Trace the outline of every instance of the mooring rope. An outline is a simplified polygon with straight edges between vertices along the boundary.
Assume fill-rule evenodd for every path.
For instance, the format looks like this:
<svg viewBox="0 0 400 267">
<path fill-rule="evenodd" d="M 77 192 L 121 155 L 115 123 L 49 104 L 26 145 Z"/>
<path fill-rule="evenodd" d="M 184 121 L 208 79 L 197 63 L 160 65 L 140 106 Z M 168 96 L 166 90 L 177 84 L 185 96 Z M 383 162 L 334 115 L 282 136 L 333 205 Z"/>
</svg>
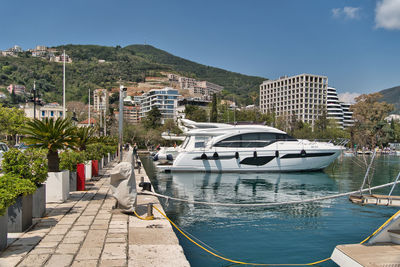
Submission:
<svg viewBox="0 0 400 267">
<path fill-rule="evenodd" d="M 290 201 L 280 202 L 256 203 L 228 203 L 210 202 L 190 200 L 173 197 L 160 194 L 150 191 L 146 191 L 138 192 L 141 194 L 150 195 L 166 199 L 167 201 L 170 200 L 189 203 L 190 204 L 197 204 L 215 206 L 238 207 L 269 207 L 291 205 L 300 204 L 304 203 L 317 202 L 341 197 L 368 191 L 382 188 L 390 186 L 396 184 L 400 183 L 400 181 L 396 181 L 398 182 L 393 182 L 384 184 L 369 188 L 364 189 L 360 191 L 360 190 L 348 192 L 321 197 L 314 198 L 303 200 Z"/>
</svg>

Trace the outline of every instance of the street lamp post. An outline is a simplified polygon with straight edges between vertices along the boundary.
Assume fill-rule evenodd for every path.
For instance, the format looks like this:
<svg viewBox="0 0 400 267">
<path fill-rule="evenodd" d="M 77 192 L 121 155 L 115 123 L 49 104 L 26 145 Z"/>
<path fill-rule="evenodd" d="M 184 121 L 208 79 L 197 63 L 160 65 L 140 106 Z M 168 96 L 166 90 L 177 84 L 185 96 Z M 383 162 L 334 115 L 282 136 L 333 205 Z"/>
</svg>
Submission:
<svg viewBox="0 0 400 267">
<path fill-rule="evenodd" d="M 65 49 L 63 52 L 63 119 L 67 118 L 66 117 L 66 111 L 65 104 L 66 106 L 65 93 L 65 59 L 66 55 L 65 54 Z"/>
<path fill-rule="evenodd" d="M 124 93 L 127 89 L 128 88 L 124 88 L 123 85 L 120 85 L 119 98 L 119 149 L 120 155 L 119 153 L 120 159 L 121 162 L 122 160 L 122 152 L 123 134 L 123 103 Z"/>
<path fill-rule="evenodd" d="M 35 80 L 34 82 L 34 88 L 33 86 L 34 94 L 33 98 L 34 106 L 34 119 L 36 119 L 36 89 Z"/>
</svg>

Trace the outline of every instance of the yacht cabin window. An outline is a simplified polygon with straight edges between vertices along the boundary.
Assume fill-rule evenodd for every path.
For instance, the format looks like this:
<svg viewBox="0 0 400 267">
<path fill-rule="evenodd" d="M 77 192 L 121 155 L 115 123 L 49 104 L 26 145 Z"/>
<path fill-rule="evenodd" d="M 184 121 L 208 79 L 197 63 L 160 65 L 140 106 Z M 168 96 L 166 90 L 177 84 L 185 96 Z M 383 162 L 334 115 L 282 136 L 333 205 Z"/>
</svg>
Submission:
<svg viewBox="0 0 400 267">
<path fill-rule="evenodd" d="M 244 134 L 241 134 L 229 137 L 214 144 L 214 147 L 264 147 L 269 145 L 277 141 L 296 141 L 298 140 L 286 134 L 274 133 L 248 133 Z"/>
<path fill-rule="evenodd" d="M 195 138 L 195 142 L 194 147 L 197 148 L 204 148 L 206 144 L 209 139 L 209 137 L 205 136 L 196 136 Z"/>
</svg>

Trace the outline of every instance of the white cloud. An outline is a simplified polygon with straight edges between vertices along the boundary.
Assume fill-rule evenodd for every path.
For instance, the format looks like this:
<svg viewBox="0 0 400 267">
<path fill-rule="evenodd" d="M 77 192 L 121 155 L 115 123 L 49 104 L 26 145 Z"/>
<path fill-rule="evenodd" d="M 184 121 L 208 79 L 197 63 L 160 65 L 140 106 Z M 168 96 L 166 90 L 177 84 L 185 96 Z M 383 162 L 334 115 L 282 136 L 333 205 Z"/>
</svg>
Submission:
<svg viewBox="0 0 400 267">
<path fill-rule="evenodd" d="M 377 5 L 375 11 L 375 19 L 376 27 L 378 28 L 382 28 L 390 30 L 400 30 L 400 0 L 382 0 L 377 2 Z"/>
<path fill-rule="evenodd" d="M 355 98 L 359 96 L 361 94 L 357 93 L 354 93 L 346 92 L 344 93 L 338 94 L 339 100 L 339 101 L 347 103 L 355 103 Z"/>
<path fill-rule="evenodd" d="M 333 17 L 337 18 L 340 17 L 341 13 L 341 9 L 339 8 L 334 8 L 333 10 L 332 8 L 332 13 Z"/>
<path fill-rule="evenodd" d="M 335 8 L 331 10 L 332 12 L 332 16 L 335 18 L 354 19 L 356 19 L 360 18 L 360 12 L 361 8 L 359 7 L 352 7 L 346 6 L 342 8 Z"/>
</svg>

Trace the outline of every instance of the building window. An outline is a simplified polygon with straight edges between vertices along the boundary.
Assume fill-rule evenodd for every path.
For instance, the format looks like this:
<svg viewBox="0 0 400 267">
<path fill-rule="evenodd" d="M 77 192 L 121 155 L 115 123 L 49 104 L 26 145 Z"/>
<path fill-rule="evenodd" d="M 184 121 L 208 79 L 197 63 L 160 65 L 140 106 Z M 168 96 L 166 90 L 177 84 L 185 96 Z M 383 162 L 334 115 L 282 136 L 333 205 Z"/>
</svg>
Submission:
<svg viewBox="0 0 400 267">
<path fill-rule="evenodd" d="M 50 111 L 50 116 L 53 117 L 54 115 L 54 111 Z"/>
</svg>

